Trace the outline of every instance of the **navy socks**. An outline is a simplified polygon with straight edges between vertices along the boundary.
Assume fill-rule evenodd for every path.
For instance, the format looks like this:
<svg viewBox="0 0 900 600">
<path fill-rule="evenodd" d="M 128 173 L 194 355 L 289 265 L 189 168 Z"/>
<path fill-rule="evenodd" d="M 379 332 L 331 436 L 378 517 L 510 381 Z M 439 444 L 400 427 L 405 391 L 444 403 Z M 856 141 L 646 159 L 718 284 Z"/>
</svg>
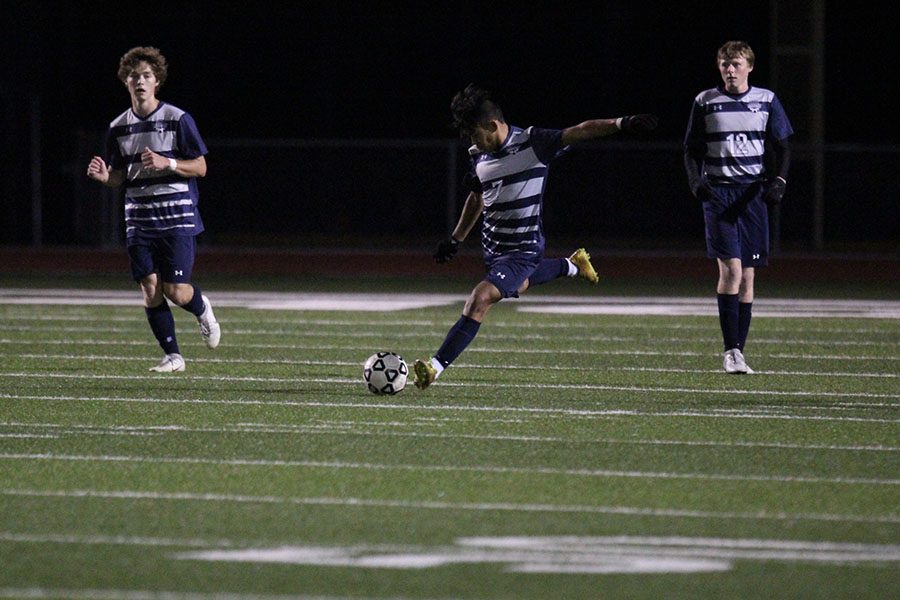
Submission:
<svg viewBox="0 0 900 600">
<path fill-rule="evenodd" d="M 174 318 L 166 301 L 164 300 L 158 307 L 145 307 L 147 318 L 154 335 L 165 354 L 180 353 L 176 339 Z"/>
<path fill-rule="evenodd" d="M 568 275 L 568 262 L 564 257 L 557 259 L 543 259 L 535 270 L 528 278 L 530 287 L 542 284 Z"/>
<path fill-rule="evenodd" d="M 738 318 L 738 335 L 737 346 L 742 352 L 748 335 L 752 314 L 752 302 L 748 303 L 739 303 Z"/>
<path fill-rule="evenodd" d="M 199 288 L 195 285 L 193 285 L 194 294 L 191 300 L 180 307 L 193 314 L 199 318 L 205 308 L 205 304 L 202 298 L 202 294 Z"/>
<path fill-rule="evenodd" d="M 717 294 L 720 325 L 722 333 L 725 351 L 738 347 L 739 333 L 739 307 L 738 294 Z M 747 325 L 749 329 L 749 318 Z"/>
<path fill-rule="evenodd" d="M 480 327 L 480 322 L 463 315 L 450 329 L 443 343 L 434 356 L 441 364 L 445 368 L 451 364 L 465 349 L 474 338 Z"/>
</svg>

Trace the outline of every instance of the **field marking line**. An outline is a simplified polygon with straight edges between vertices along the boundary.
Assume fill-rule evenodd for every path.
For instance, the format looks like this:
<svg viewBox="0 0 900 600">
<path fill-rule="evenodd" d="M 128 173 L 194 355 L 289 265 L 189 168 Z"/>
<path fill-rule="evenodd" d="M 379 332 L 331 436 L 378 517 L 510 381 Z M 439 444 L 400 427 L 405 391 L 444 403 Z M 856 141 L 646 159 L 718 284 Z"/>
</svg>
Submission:
<svg viewBox="0 0 900 600">
<path fill-rule="evenodd" d="M 371 322 L 361 319 L 328 319 L 299 317 L 288 319 L 267 316 L 255 318 L 230 315 L 227 321 L 230 326 L 240 325 L 245 328 L 249 326 L 273 324 L 296 326 L 371 327 Z M 37 315 L 30 311 L 10 315 L 17 321 L 29 321 L 48 322 L 65 321 L 94 322 L 102 324 L 111 322 L 135 324 L 137 321 L 135 316 L 108 316 L 98 317 L 95 313 L 84 311 L 75 312 L 71 311 L 64 315 Z M 601 325 L 604 331 L 630 330 L 651 331 L 659 330 L 686 331 L 694 331 L 708 334 L 711 326 L 704 324 L 670 323 L 657 323 L 643 321 L 636 323 L 618 323 Z M 881 336 L 891 338 L 890 332 L 885 332 L 884 327 L 804 327 L 802 331 L 833 334 L 842 338 L 834 341 L 841 341 L 851 335 Z M 443 328 L 447 324 L 445 319 L 418 320 L 414 319 L 378 319 L 378 325 L 382 327 L 430 327 Z M 570 323 L 528 323 L 530 330 L 559 330 L 568 331 L 574 329 Z M 490 330 L 514 329 L 520 332 L 523 324 L 499 320 L 490 322 Z M 766 335 L 782 332 L 796 333 L 796 329 L 766 325 L 759 325 L 755 328 L 764 331 Z M 707 337 L 686 339 L 698 342 L 706 341 Z M 0 321 L 8 316 L 0 313 Z M 558 339 L 556 335 L 547 337 Z M 894 343 L 890 338 L 888 343 Z"/>
<path fill-rule="evenodd" d="M 212 561 L 291 564 L 327 566 L 402 569 L 420 569 L 467 563 L 481 564 L 496 563 L 507 564 L 503 571 L 522 573 L 578 573 L 583 574 L 636 573 L 677 573 L 718 572 L 730 570 L 735 560 L 781 561 L 797 561 L 849 566 L 864 563 L 887 563 L 900 560 L 900 546 L 870 544 L 864 549 L 852 543 L 844 546 L 834 543 L 818 545 L 814 542 L 780 544 L 781 540 L 737 540 L 673 538 L 671 543 L 664 543 L 664 538 L 650 538 L 646 544 L 640 536 L 576 537 L 523 537 L 497 537 L 457 538 L 453 545 L 418 546 L 398 551 L 374 546 L 357 545 L 352 547 L 311 545 L 282 545 L 278 547 L 202 550 L 176 553 L 175 558 Z"/>
<path fill-rule="evenodd" d="M 515 344 L 527 341 L 581 342 L 638 343 L 633 336 L 562 334 L 547 335 L 543 334 L 511 333 L 507 334 L 487 331 L 481 334 L 478 338 L 480 342 L 498 343 L 509 342 Z M 301 329 L 252 329 L 228 328 L 228 334 L 235 336 L 271 336 L 303 338 L 322 338 L 383 339 L 386 335 L 381 331 L 362 332 L 356 331 L 332 331 Z M 802 345 L 838 347 L 899 347 L 900 342 L 889 340 L 834 340 L 790 338 L 767 338 L 755 337 L 752 341 L 755 346 L 775 345 L 781 347 L 785 345 Z M 4 325 L 0 320 L 0 331 L 59 334 L 66 333 L 138 334 L 144 332 L 137 324 L 133 327 L 104 327 L 100 333 L 97 327 L 83 326 L 55 326 L 37 327 L 25 325 Z M 439 337 L 447 333 L 442 329 L 436 328 L 432 331 L 393 331 L 388 335 L 393 339 L 416 339 L 424 337 Z M 709 338 L 668 337 L 654 336 L 654 344 L 699 344 L 708 342 Z"/>
<path fill-rule="evenodd" d="M 722 418 L 854 422 L 877 423 L 900 423 L 900 419 L 888 419 L 853 417 L 834 417 L 815 415 L 789 415 L 777 413 L 755 413 L 751 412 L 735 413 L 691 411 L 680 411 L 660 412 L 618 409 L 597 410 L 587 409 L 547 409 L 535 407 L 504 407 L 449 405 L 427 405 L 374 403 L 329 402 L 305 401 L 222 400 L 98 397 L 17 395 L 0 393 L 0 399 L 38 400 L 44 401 L 122 402 L 172 404 L 249 405 L 262 406 L 295 406 L 333 408 L 353 408 L 383 410 L 387 409 L 408 410 L 430 410 L 541 413 L 551 416 L 589 418 L 648 417 Z"/>
<path fill-rule="evenodd" d="M 554 365 L 486 365 L 461 362 L 455 366 L 470 369 L 493 370 L 524 370 L 573 372 L 658 372 L 692 374 L 720 374 L 722 369 L 698 369 L 651 367 L 627 367 L 613 366 L 585 367 Z M 209 364 L 244 364 L 316 366 L 362 367 L 364 361 L 356 361 L 293 359 L 250 359 L 236 358 L 232 359 L 199 357 L 190 359 L 192 363 Z M 80 354 L 16 353 L 9 357 L 27 358 L 39 360 L 82 360 L 95 361 L 99 360 L 127 362 L 141 360 L 141 357 L 114 355 Z M 894 373 L 815 372 L 757 370 L 756 374 L 773 375 L 828 377 L 900 378 L 900 374 Z"/>
<path fill-rule="evenodd" d="M 620 391 L 640 393 L 672 393 L 780 396 L 858 398 L 879 398 L 900 399 L 900 394 L 890 394 L 854 392 L 802 391 L 770 390 L 727 389 L 716 390 L 708 389 L 602 385 L 603 384 L 560 384 L 472 382 L 442 382 L 441 387 L 478 387 L 516 389 L 534 389 L 584 391 Z M 211 381 L 223 383 L 236 382 L 278 383 L 293 384 L 317 383 L 328 384 L 346 384 L 362 387 L 361 378 L 320 377 L 302 378 L 239 376 L 210 376 L 183 374 L 176 374 L 177 380 L 188 381 Z M 157 374 L 111 375 L 97 374 L 63 373 L 0 372 L 0 378 L 22 379 L 27 378 L 77 379 L 86 380 L 121 381 L 151 380 L 158 383 L 162 378 Z M 889 422 L 900 421 L 897 419 L 884 421 Z"/>
<path fill-rule="evenodd" d="M 284 344 L 241 343 L 241 349 L 339 351 L 358 350 L 362 353 L 371 352 L 372 345 Z M 476 345 L 466 349 L 466 353 L 547 355 L 584 354 L 583 350 L 575 349 L 534 349 L 517 347 L 501 348 L 481 348 Z M 599 356 L 646 356 L 721 357 L 719 352 L 632 350 L 599 350 L 592 353 Z M 870 355 L 860 356 L 838 355 L 791 355 L 780 353 L 764 355 L 771 358 L 832 360 L 847 361 L 876 361 L 880 363 L 900 361 L 900 355 Z M 80 344 L 94 346 L 138 347 L 147 348 L 147 342 L 135 340 L 118 340 L 85 339 L 79 340 Z M 49 339 L 37 341 L 26 341 L 0 337 L 0 345 L 16 345 L 56 346 L 60 345 L 71 346 L 72 340 Z M 204 344 L 187 340 L 182 346 L 200 348 Z"/>
<path fill-rule="evenodd" d="M 33 454 L 0 453 L 0 460 L 95 462 L 158 464 L 177 464 L 223 466 L 274 467 L 384 471 L 456 472 L 525 475 L 539 475 L 604 478 L 672 479 L 777 483 L 900 486 L 900 479 L 767 475 L 746 475 L 703 473 L 689 473 L 594 469 L 563 469 L 540 467 L 508 467 L 396 464 L 335 461 L 298 461 L 251 459 L 218 459 L 187 457 L 170 457 L 101 455 Z"/>
<path fill-rule="evenodd" d="M 586 443 L 620 445 L 646 445 L 702 447 L 788 449 L 793 450 L 869 452 L 899 452 L 900 447 L 879 445 L 849 445 L 803 444 L 779 442 L 692 440 L 633 439 L 611 438 L 596 438 L 588 440 L 579 440 L 579 443 Z M 314 430 L 328 435 L 333 431 L 317 427 L 293 426 L 280 424 L 276 426 L 257 423 L 243 423 L 237 433 L 308 433 Z M 432 435 L 454 439 L 462 436 L 466 439 L 485 440 L 556 442 L 573 442 L 572 438 L 524 436 L 488 436 L 473 434 L 453 434 L 446 433 Z M 72 434 L 79 435 L 85 434 L 80 428 L 93 429 L 94 425 L 60 425 L 56 424 L 3 422 L 0 426 L 49 428 L 62 429 L 68 427 L 78 429 Z M 181 431 L 182 425 L 153 426 L 152 431 L 160 434 Z M 382 434 L 387 436 L 397 433 L 415 436 L 418 432 L 393 432 L 387 431 Z M 559 415 L 542 415 L 541 418 L 567 418 Z M 382 435 L 377 432 L 367 431 L 365 435 Z M 379 422 L 372 422 L 368 425 L 384 425 Z M 428 420 L 428 418 L 419 418 L 415 420 Z M 60 431 L 59 436 L 68 432 Z M 348 434 L 356 433 L 344 430 Z"/>
<path fill-rule="evenodd" d="M 220 291 L 215 293 L 216 306 L 272 310 L 382 311 L 403 310 L 461 304 L 467 294 L 393 293 L 248 292 L 234 291 Z M 538 294 L 525 296 L 510 302 L 518 311 L 572 314 L 606 314 L 715 316 L 715 304 L 709 297 L 583 296 L 547 296 Z M 763 316 L 825 317 L 900 318 L 900 302 L 888 300 L 849 300 L 764 298 L 754 302 L 754 315 Z M 120 306 L 139 306 L 139 299 L 133 291 L 107 290 L 0 288 L 0 304 L 19 305 L 79 305 L 88 302 L 93 305 Z"/>
<path fill-rule="evenodd" d="M 376 544 L 330 545 L 283 542 L 276 546 L 256 543 L 236 547 L 232 543 L 219 547 L 210 544 L 200 545 L 198 549 L 177 551 L 169 556 L 175 559 L 257 564 L 268 563 L 324 567 L 400 569 L 421 569 L 463 564 L 503 564 L 503 571 L 517 573 L 592 574 L 688 573 L 729 571 L 735 561 L 794 561 L 849 566 L 895 562 L 900 560 L 900 545 L 760 539 L 740 539 L 634 536 L 509 536 L 504 537 L 461 537 L 448 544 L 419 545 Z M 104 544 L 104 538 L 66 536 L 31 537 L 12 535 L 18 543 Z M 143 538 L 131 538 L 134 546 L 147 545 Z M 109 541 L 118 545 L 128 545 L 129 538 Z M 188 548 L 194 540 L 186 540 Z"/>
<path fill-rule="evenodd" d="M 347 507 L 453 511 L 547 513 L 570 514 L 608 514 L 670 518 L 687 518 L 791 521 L 795 520 L 832 522 L 900 524 L 900 515 L 866 515 L 823 513 L 798 513 L 758 511 L 720 511 L 624 506 L 584 505 L 562 505 L 534 503 L 488 502 L 458 502 L 329 497 L 266 496 L 193 492 L 160 492 L 133 490 L 46 490 L 11 488 L 1 488 L 0 496 L 54 498 L 80 498 L 114 500 L 144 500 L 247 503 L 254 504 L 286 504 L 302 506 L 338 506 Z"/>
</svg>

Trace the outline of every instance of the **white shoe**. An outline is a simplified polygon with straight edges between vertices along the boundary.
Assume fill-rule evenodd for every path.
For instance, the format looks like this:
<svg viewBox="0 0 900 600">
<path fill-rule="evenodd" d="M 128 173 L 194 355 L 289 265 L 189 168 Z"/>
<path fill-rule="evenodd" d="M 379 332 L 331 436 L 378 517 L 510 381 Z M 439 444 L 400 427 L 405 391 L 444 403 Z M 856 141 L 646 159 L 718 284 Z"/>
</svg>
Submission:
<svg viewBox="0 0 900 600">
<path fill-rule="evenodd" d="M 179 372 L 185 370 L 185 362 L 181 354 L 175 353 L 170 354 L 166 354 L 162 360 L 155 366 L 150 368 L 149 371 L 154 372 Z"/>
<path fill-rule="evenodd" d="M 743 374 L 747 372 L 747 366 L 739 349 L 733 347 L 733 349 L 726 351 L 723 358 L 723 366 L 726 373 L 733 374 Z"/>
<path fill-rule="evenodd" d="M 738 369 L 737 373 L 753 374 L 754 372 L 746 363 L 745 359 L 740 349 L 732 349 L 735 367 Z"/>
<path fill-rule="evenodd" d="M 217 347 L 219 343 L 221 334 L 221 329 L 216 319 L 210 302 L 207 296 L 203 295 L 201 297 L 204 302 L 205 306 L 204 312 L 198 317 L 198 321 L 201 335 L 207 347 L 213 349 Z"/>
</svg>

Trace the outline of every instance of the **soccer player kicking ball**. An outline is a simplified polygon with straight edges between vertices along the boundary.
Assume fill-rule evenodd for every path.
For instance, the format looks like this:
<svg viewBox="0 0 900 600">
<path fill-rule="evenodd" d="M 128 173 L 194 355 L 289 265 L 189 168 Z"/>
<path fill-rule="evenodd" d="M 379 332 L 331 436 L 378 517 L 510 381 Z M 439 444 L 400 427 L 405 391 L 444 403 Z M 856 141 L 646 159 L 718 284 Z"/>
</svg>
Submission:
<svg viewBox="0 0 900 600">
<path fill-rule="evenodd" d="M 755 268 L 767 266 L 769 242 L 768 206 L 777 206 L 784 194 L 790 160 L 789 138 L 793 130 L 783 107 L 773 91 L 749 85 L 749 75 L 753 69 L 755 57 L 749 45 L 741 41 L 729 41 L 717 51 L 717 63 L 723 85 L 702 92 L 695 97 L 684 143 L 684 162 L 691 191 L 702 202 L 708 256 L 718 261 L 717 299 L 720 324 L 724 345 L 723 369 L 728 374 L 753 373 L 742 354 L 749 331 L 754 295 Z"/>
<path fill-rule="evenodd" d="M 432 384 L 472 341 L 490 307 L 504 298 L 517 297 L 527 289 L 564 276 L 581 277 L 596 284 L 598 277 L 585 249 L 580 248 L 567 258 L 546 259 L 543 255 L 545 246 L 542 223 L 542 199 L 550 162 L 564 146 L 624 131 L 644 132 L 655 129 L 658 119 L 655 115 L 644 114 L 614 118 L 589 120 L 564 130 L 529 128 L 523 129 L 507 124 L 500 108 L 491 98 L 490 93 L 470 84 L 452 98 L 451 109 L 455 127 L 474 144 L 468 149 L 473 167 L 464 180 L 469 193 L 459 220 L 450 237 L 439 244 L 434 256 L 436 262 L 443 263 L 454 257 L 460 244 L 482 216 L 482 246 L 487 275 L 475 286 L 465 304 L 462 315 L 449 331 L 442 345 L 431 359 L 414 361 L 415 385 L 422 390 Z"/>
<path fill-rule="evenodd" d="M 124 186 L 126 240 L 132 275 L 143 291 L 146 315 L 151 329 L 164 353 L 162 360 L 148 370 L 155 372 L 184 372 L 185 364 L 176 339 L 174 318 L 166 299 L 196 316 L 204 343 L 211 349 L 219 345 L 221 330 L 209 300 L 191 280 L 196 246 L 195 237 L 204 230 L 198 207 L 199 196 L 196 178 L 205 176 L 207 169 L 205 157 L 207 149 L 190 114 L 157 98 L 157 94 L 167 77 L 167 61 L 156 47 L 134 47 L 120 59 L 118 75 L 131 96 L 131 107 L 111 122 L 107 137 L 106 159 L 95 155 L 88 165 L 87 176 L 109 187 Z"/>
</svg>

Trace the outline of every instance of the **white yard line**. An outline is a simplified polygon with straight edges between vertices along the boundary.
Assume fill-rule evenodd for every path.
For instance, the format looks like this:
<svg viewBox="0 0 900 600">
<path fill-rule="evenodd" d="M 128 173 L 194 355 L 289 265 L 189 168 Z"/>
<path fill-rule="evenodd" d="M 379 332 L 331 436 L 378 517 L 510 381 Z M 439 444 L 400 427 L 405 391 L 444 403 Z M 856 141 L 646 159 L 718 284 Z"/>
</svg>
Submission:
<svg viewBox="0 0 900 600">
<path fill-rule="evenodd" d="M 241 343 L 241 349 L 279 350 L 350 351 L 371 352 L 373 345 L 339 344 L 279 344 Z M 592 350 L 590 354 L 600 356 L 647 356 L 680 357 L 722 357 L 718 351 L 638 350 Z M 546 355 L 586 354 L 583 349 L 533 349 L 517 347 L 497 348 L 481 348 L 476 345 L 466 349 L 466 353 Z M 882 363 L 900 361 L 900 352 L 896 355 L 871 355 L 859 356 L 837 355 L 798 355 L 778 353 L 764 356 L 772 358 L 833 360 L 846 361 L 872 361 Z M 107 340 L 91 338 L 77 341 L 81 346 L 147 347 L 149 342 L 136 340 Z M 17 347 L 25 345 L 72 346 L 72 340 L 52 339 L 26 341 L 8 338 L 0 338 L 0 345 L 13 345 Z M 189 347 L 201 347 L 202 343 L 189 340 L 182 345 Z"/>
<path fill-rule="evenodd" d="M 624 367 L 603 365 L 594 367 L 586 367 L 555 365 L 486 365 L 461 362 L 454 365 L 458 368 L 490 370 L 523 370 L 581 372 L 663 372 L 693 374 L 713 373 L 720 374 L 722 369 L 687 369 L 655 367 Z M 242 364 L 318 366 L 361 367 L 364 361 L 312 360 L 288 359 L 204 358 L 190 358 L 190 363 L 244 365 Z M 44 360 L 125 361 L 129 362 L 141 360 L 140 357 L 113 355 L 88 354 L 30 353 L 15 353 L 15 357 Z M 817 372 L 777 371 L 756 370 L 757 374 L 824 377 L 900 378 L 900 374 L 894 373 Z"/>
<path fill-rule="evenodd" d="M 248 459 L 214 459 L 206 458 L 103 455 L 28 454 L 0 453 L 0 460 L 120 463 L 209 465 L 214 466 L 279 467 L 297 468 L 386 471 L 458 472 L 471 473 L 566 476 L 571 477 L 657 479 L 679 479 L 692 480 L 816 484 L 867 485 L 891 486 L 900 485 L 900 479 L 767 475 L 747 475 L 704 473 L 689 473 L 611 470 L 601 469 L 571 469 L 480 466 L 428 465 L 372 463 L 337 461 L 295 461 Z M 209 431 L 204 429 L 194 429 L 186 428 L 185 431 Z"/>
<path fill-rule="evenodd" d="M 451 294 L 383 293 L 223 292 L 212 295 L 216 306 L 279 310 L 310 310 L 387 311 L 461 304 L 466 295 Z M 691 315 L 712 316 L 717 314 L 714 300 L 708 297 L 696 298 L 674 297 L 562 296 L 527 295 L 512 302 L 521 311 L 567 314 Z M 779 317 L 850 317 L 900 319 L 900 301 L 880 300 L 767 299 L 754 301 L 754 316 Z M 0 304 L 18 305 L 76 305 L 139 306 L 139 299 L 133 291 L 113 290 L 40 289 L 0 288 Z"/>
<path fill-rule="evenodd" d="M 147 500 L 228 503 L 271 504 L 286 504 L 302 506 L 339 506 L 348 507 L 452 511 L 578 514 L 607 514 L 669 518 L 777 521 L 807 521 L 900 524 L 900 515 L 873 515 L 755 511 L 750 512 L 694 510 L 675 508 L 653 508 L 647 507 L 495 502 L 455 502 L 329 497 L 310 497 L 205 493 L 199 492 L 162 492 L 135 490 L 44 490 L 13 488 L 1 488 L 0 496 L 54 498 L 89 498 L 113 500 Z"/>
<path fill-rule="evenodd" d="M 898 423 L 900 419 L 889 419 L 854 417 L 794 415 L 766 412 L 753 412 L 749 409 L 742 412 L 731 413 L 719 411 L 706 412 L 697 410 L 671 411 L 647 411 L 624 409 L 593 410 L 589 409 L 550 409 L 535 407 L 517 407 L 407 404 L 370 402 L 328 402 L 275 400 L 269 401 L 241 399 L 237 400 L 218 400 L 145 398 L 31 395 L 0 393 L 0 399 L 10 399 L 48 401 L 117 402 L 140 403 L 280 406 L 339 408 L 354 408 L 370 410 L 395 410 L 454 411 L 542 413 L 565 418 L 658 417 L 761 419 L 885 423 Z M 362 384 L 351 380 L 356 385 Z"/>
<path fill-rule="evenodd" d="M 268 315 L 262 316 L 240 315 L 233 313 L 226 319 L 230 325 L 244 328 L 271 324 L 300 327 L 313 325 L 319 327 L 361 327 L 370 325 L 368 318 L 348 319 L 327 319 L 298 316 L 293 318 L 280 318 Z M 92 322 L 100 324 L 113 322 L 135 324 L 135 315 L 108 315 L 98 316 L 97 312 L 69 311 L 65 314 L 49 315 L 35 314 L 31 308 L 14 312 L 8 307 L 6 317 L 21 322 L 35 321 L 40 322 Z M 618 322 L 602 326 L 606 330 L 617 330 L 698 332 L 705 336 L 695 340 L 704 342 L 711 327 L 707 324 L 665 323 L 643 320 L 639 322 Z M 803 326 L 803 332 L 829 333 L 843 337 L 858 334 L 891 338 L 882 327 L 854 327 L 850 328 Z M 434 327 L 440 329 L 447 326 L 447 319 L 413 319 L 379 318 L 378 325 L 384 327 Z M 569 323 L 529 322 L 528 330 L 542 330 L 561 331 L 563 336 L 574 327 Z M 490 329 L 514 329 L 521 332 L 522 324 L 500 320 L 490 320 Z M 783 332 L 797 333 L 795 329 L 765 324 L 764 329 L 767 334 Z M 556 335 L 547 337 L 557 339 Z"/>
<path fill-rule="evenodd" d="M 718 390 L 697 388 L 621 386 L 590 384 L 493 383 L 489 382 L 441 382 L 441 387 L 489 388 L 500 389 L 591 391 L 618 391 L 638 393 L 682 393 L 713 395 L 721 394 L 730 395 L 835 398 L 900 399 L 900 394 L 888 394 L 861 392 L 844 392 L 722 389 Z M 320 383 L 324 384 L 361 386 L 360 379 L 341 377 L 308 377 L 300 378 L 233 376 L 202 376 L 181 373 L 173 375 L 183 381 L 211 381 L 223 383 L 236 382 L 278 383 L 298 385 Z M 145 380 L 160 381 L 160 374 L 111 375 L 74 373 L 52 373 L 0 372 L 0 379 L 65 379 L 107 381 L 130 381 Z M 900 419 L 883 421 L 900 423 Z M 852 417 L 846 420 L 859 420 Z"/>
<path fill-rule="evenodd" d="M 244 329 L 231 327 L 228 331 L 229 335 L 254 337 L 269 336 L 324 339 L 329 340 L 339 338 L 383 340 L 386 335 L 393 339 L 416 339 L 424 337 L 441 337 L 446 333 L 444 329 L 405 331 L 392 331 L 387 334 L 382 329 L 374 331 L 329 331 L 298 328 L 290 329 L 274 329 L 268 328 Z M 478 337 L 480 342 L 493 344 L 502 343 L 520 344 L 529 341 L 545 341 L 559 343 L 569 342 L 578 343 L 615 343 L 620 342 L 636 345 L 644 343 L 632 336 L 586 335 L 558 333 L 553 335 L 520 333 L 501 334 L 487 332 Z M 755 347 L 774 345 L 780 348 L 786 346 L 871 347 L 891 348 L 900 346 L 899 341 L 855 340 L 836 340 L 785 338 L 752 338 Z M 98 333 L 98 326 L 54 326 L 0 325 L 0 332 L 46 333 L 57 339 L 60 333 Z M 680 345 L 709 343 L 709 338 L 667 337 L 655 336 L 652 342 L 657 345 L 668 344 Z M 135 334 L 144 330 L 139 321 L 135 320 L 135 326 L 126 328 L 102 326 L 102 334 Z M 39 344 L 45 340 L 32 340 L 26 343 Z M 587 353 L 582 348 L 581 353 Z"/>
<path fill-rule="evenodd" d="M 195 548 L 170 555 L 173 559 L 212 561 L 234 563 L 298 565 L 329 567 L 377 569 L 419 569 L 462 564 L 498 564 L 504 571 L 517 573 L 594 574 L 687 573 L 729 571 L 735 561 L 795 561 L 848 567 L 900 561 L 900 545 L 848 543 L 826 541 L 630 536 L 525 536 L 457 538 L 452 544 L 386 544 L 358 543 L 350 545 L 308 544 L 301 540 L 241 541 L 222 540 L 220 546 L 213 540 L 57 535 L 18 535 L 0 531 L 0 541 L 7 539 L 17 543 L 170 547 Z"/>
<path fill-rule="evenodd" d="M 674 446 L 695 447 L 770 449 L 783 449 L 809 451 L 888 452 L 900 452 L 900 447 L 883 445 L 852 445 L 806 444 L 774 441 L 762 442 L 739 440 L 721 441 L 711 440 L 631 439 L 601 437 L 577 440 L 581 443 L 620 445 Z M 233 430 L 242 433 L 302 433 L 319 432 L 325 434 L 341 431 L 336 428 L 324 428 L 319 426 L 287 425 L 274 426 L 263 423 L 243 423 Z M 479 434 L 434 434 L 420 433 L 425 435 L 478 440 L 496 440 L 548 442 L 554 443 L 573 441 L 571 437 L 478 435 Z M 55 430 L 59 435 L 68 434 L 83 435 L 98 427 L 93 425 L 63 425 L 39 423 L 2 422 L 0 426 L 15 428 L 47 428 Z M 184 425 L 163 425 L 161 426 L 145 426 L 137 429 L 151 431 L 158 434 L 169 432 L 177 432 L 183 429 Z M 369 430 L 364 432 L 357 432 L 358 435 L 389 435 L 399 433 L 412 436 L 421 434 L 417 432 L 377 432 Z M 543 414 L 539 418 L 571 418 L 563 414 Z M 415 422 L 433 420 L 434 418 L 415 418 Z M 379 426 L 385 423 L 371 422 L 367 425 Z M 124 430 L 133 426 L 117 426 Z M 352 434 L 348 429 L 344 428 L 343 433 Z M 521 418 L 513 421 L 521 424 Z M 485 418 L 478 421 L 485 422 Z"/>
</svg>

